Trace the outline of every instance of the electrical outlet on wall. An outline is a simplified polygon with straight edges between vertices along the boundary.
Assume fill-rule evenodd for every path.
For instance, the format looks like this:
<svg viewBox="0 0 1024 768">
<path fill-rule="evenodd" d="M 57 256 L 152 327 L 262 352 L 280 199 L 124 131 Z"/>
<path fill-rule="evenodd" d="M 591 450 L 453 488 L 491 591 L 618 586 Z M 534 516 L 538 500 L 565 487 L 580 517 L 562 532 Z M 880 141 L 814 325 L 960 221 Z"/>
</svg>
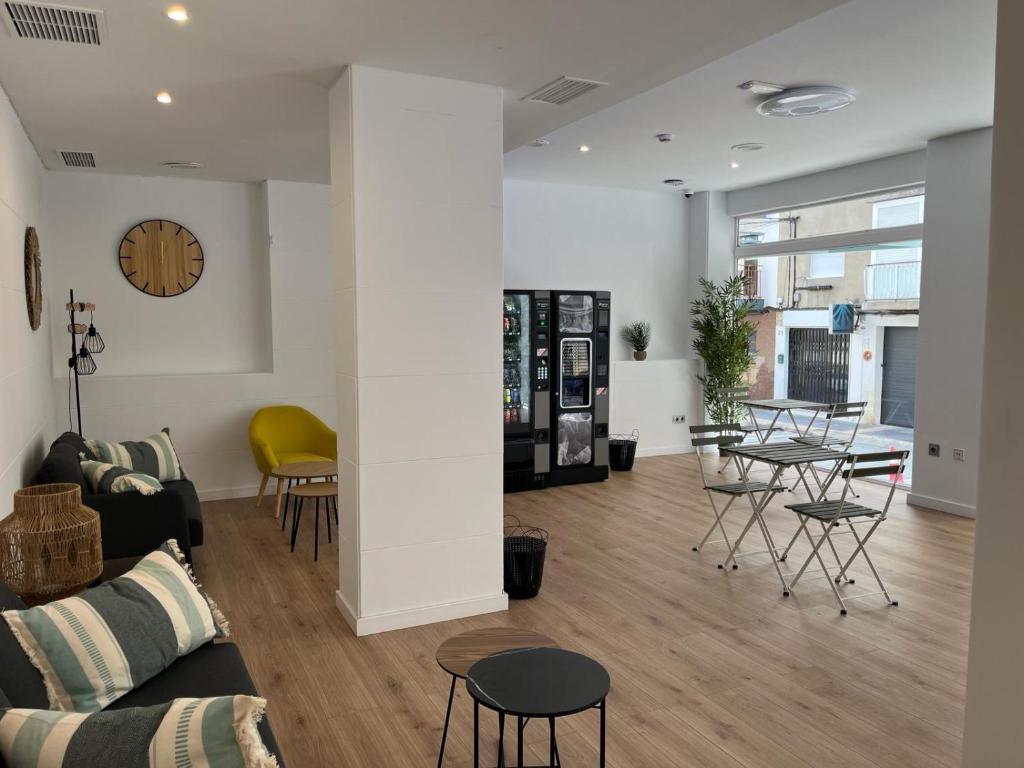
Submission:
<svg viewBox="0 0 1024 768">
<path fill-rule="evenodd" d="M 953 448 L 953 460 L 960 462 L 965 462 L 966 456 L 965 449 L 959 448 Z"/>
<path fill-rule="evenodd" d="M 930 443 L 928 446 L 928 456 L 935 457 L 940 457 L 940 444 Z"/>
<path fill-rule="evenodd" d="M 672 423 L 676 424 L 680 424 L 685 423 L 685 415 L 674 415 L 672 418 Z"/>
</svg>

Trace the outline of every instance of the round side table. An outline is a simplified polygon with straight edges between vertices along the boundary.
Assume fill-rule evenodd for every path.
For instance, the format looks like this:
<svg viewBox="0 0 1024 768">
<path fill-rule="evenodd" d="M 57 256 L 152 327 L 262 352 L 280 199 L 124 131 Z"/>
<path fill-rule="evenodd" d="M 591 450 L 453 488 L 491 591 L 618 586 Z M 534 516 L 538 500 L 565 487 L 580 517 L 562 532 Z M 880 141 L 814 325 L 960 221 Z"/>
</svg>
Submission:
<svg viewBox="0 0 1024 768">
<path fill-rule="evenodd" d="M 333 513 L 337 522 L 337 502 L 338 484 L 334 482 L 310 482 L 295 487 L 289 491 L 296 500 L 296 508 L 293 515 L 291 538 L 291 551 L 294 552 L 295 545 L 303 507 L 306 499 L 315 499 L 314 561 L 318 561 L 320 513 L 321 499 L 323 503 L 327 527 L 328 543 L 332 542 L 331 526 L 332 502 L 334 507 Z"/>
<path fill-rule="evenodd" d="M 338 466 L 336 461 L 315 461 L 313 462 L 299 462 L 280 465 L 272 470 L 271 475 L 278 479 L 276 491 L 274 511 L 274 519 L 280 518 L 282 497 L 285 493 L 286 483 L 289 495 L 293 485 L 303 481 L 308 482 L 318 479 L 328 481 L 335 479 L 338 474 Z M 286 522 L 282 518 L 282 531 Z M 287 518 L 287 502 L 284 513 Z"/>
<path fill-rule="evenodd" d="M 469 669 L 480 660 L 495 654 L 515 649 L 532 648 L 557 648 L 558 644 L 549 637 L 535 632 L 509 627 L 494 627 L 468 631 L 452 637 L 445 641 L 437 650 L 436 659 L 439 666 L 451 676 L 451 684 L 437 766 L 441 768 L 443 759 L 454 694 L 457 680 L 466 678 Z"/>
<path fill-rule="evenodd" d="M 610 687 L 610 677 L 602 665 L 584 655 L 556 648 L 528 648 L 492 655 L 476 663 L 467 671 L 466 688 L 474 700 L 474 768 L 479 768 L 479 709 L 481 705 L 499 714 L 499 740 L 503 739 L 505 715 L 517 717 L 517 767 L 523 768 L 523 736 L 524 720 L 543 718 L 548 719 L 550 731 L 550 766 L 559 765 L 555 735 L 555 723 L 557 718 L 574 714 L 593 708 L 600 710 L 599 766 L 605 767 L 606 700 Z"/>
</svg>

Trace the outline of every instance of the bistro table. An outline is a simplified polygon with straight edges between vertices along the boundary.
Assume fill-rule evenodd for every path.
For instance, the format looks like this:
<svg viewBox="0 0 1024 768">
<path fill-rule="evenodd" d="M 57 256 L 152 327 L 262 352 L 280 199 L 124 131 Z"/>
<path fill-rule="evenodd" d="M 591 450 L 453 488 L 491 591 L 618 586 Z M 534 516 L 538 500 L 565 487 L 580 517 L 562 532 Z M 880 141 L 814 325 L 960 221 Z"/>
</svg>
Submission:
<svg viewBox="0 0 1024 768">
<path fill-rule="evenodd" d="M 499 714 L 499 743 L 503 743 L 505 715 L 517 717 L 517 767 L 523 768 L 523 731 L 526 721 L 533 718 L 548 720 L 550 732 L 549 766 L 560 766 L 555 737 L 555 723 L 557 718 L 597 708 L 600 716 L 598 753 L 601 768 L 606 765 L 605 749 L 606 733 L 606 699 L 610 689 L 610 677 L 602 665 L 582 654 L 554 648 L 525 648 L 495 654 L 479 661 L 467 671 L 466 688 L 474 700 L 474 768 L 479 768 L 479 710 L 481 705 Z"/>
<path fill-rule="evenodd" d="M 310 482 L 314 480 L 333 481 L 338 475 L 338 465 L 336 461 L 326 460 L 324 461 L 298 462 L 279 465 L 270 472 L 272 476 L 278 479 L 275 501 L 274 519 L 280 518 L 282 495 L 289 494 L 293 485 L 302 481 Z M 282 519 L 282 530 L 283 532 L 286 519 Z M 286 483 L 288 491 L 284 490 Z M 286 499 L 286 511 L 288 501 Z"/>
<path fill-rule="evenodd" d="M 788 468 L 796 469 L 811 501 L 819 501 L 824 498 L 829 486 L 838 474 L 850 455 L 848 452 L 790 442 L 780 442 L 750 445 L 721 446 L 720 452 L 732 458 L 738 471 L 752 510 L 750 518 L 732 546 L 726 558 L 719 568 L 724 569 L 731 561 L 734 571 L 738 566 L 736 559 L 739 546 L 750 529 L 756 522 L 768 549 L 757 552 L 741 553 L 740 556 L 769 553 L 783 588 L 783 596 L 789 596 L 790 590 L 779 564 L 786 556 L 779 557 L 778 552 L 782 548 L 776 546 L 763 514 L 771 500 L 778 494 L 779 479 Z M 767 490 L 760 492 L 750 490 L 748 472 L 754 462 L 768 463 L 773 475 L 766 485 Z M 816 496 L 805 479 L 807 468 L 816 463 L 833 463 L 821 484 L 820 491 Z"/>
<path fill-rule="evenodd" d="M 829 408 L 828 404 L 810 401 L 791 399 L 769 399 L 765 400 L 752 400 L 738 401 L 747 408 L 759 443 L 765 443 L 776 429 L 776 425 L 783 413 L 787 414 L 798 436 L 803 437 L 809 430 L 820 412 Z M 801 429 L 793 413 L 799 410 L 810 411 L 814 414 L 809 424 L 805 428 Z M 762 426 L 757 418 L 756 410 L 770 411 L 774 414 L 768 426 Z"/>
</svg>

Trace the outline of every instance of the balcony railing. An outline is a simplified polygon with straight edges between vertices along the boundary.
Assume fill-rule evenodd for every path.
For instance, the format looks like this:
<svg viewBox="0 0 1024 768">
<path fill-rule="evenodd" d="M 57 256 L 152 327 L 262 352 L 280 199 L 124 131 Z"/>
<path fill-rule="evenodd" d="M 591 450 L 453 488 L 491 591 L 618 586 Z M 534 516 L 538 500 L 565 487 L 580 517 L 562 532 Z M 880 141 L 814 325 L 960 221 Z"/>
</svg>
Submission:
<svg viewBox="0 0 1024 768">
<path fill-rule="evenodd" d="M 920 298 L 921 261 L 908 261 L 906 262 L 880 263 L 867 265 L 864 270 L 865 294 L 867 300 L 908 300 Z"/>
</svg>

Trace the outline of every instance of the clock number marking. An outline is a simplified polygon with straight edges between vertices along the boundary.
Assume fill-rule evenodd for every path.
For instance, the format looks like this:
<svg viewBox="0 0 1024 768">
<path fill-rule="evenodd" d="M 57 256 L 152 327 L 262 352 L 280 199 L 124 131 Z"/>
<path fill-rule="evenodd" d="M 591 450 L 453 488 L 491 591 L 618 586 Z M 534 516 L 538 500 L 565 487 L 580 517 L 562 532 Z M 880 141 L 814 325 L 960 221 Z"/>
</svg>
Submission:
<svg viewBox="0 0 1024 768">
<path fill-rule="evenodd" d="M 200 278 L 200 275 L 195 274 L 195 273 L 190 271 L 188 274 L 197 280 Z"/>
</svg>

